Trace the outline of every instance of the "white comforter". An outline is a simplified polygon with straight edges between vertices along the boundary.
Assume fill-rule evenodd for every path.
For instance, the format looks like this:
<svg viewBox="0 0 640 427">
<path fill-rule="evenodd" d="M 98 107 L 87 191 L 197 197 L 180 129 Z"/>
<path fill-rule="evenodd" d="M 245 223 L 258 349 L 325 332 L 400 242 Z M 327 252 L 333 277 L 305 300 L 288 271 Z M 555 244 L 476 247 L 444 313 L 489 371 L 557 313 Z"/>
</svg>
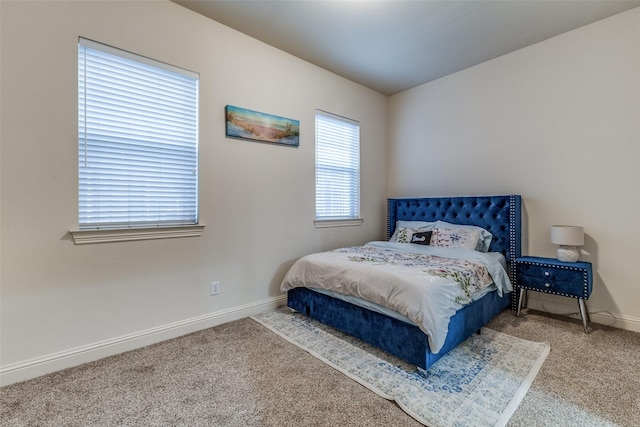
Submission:
<svg viewBox="0 0 640 427">
<path fill-rule="evenodd" d="M 448 329 L 449 319 L 459 309 L 487 291 L 487 287 L 493 283 L 500 295 L 513 289 L 503 265 L 504 257 L 494 253 L 486 253 L 460 248 L 444 248 L 425 245 L 385 242 L 370 242 L 362 247 L 343 248 L 332 251 L 313 254 L 298 259 L 285 276 L 281 286 L 283 291 L 298 287 L 318 288 L 364 299 L 392 310 L 408 318 L 421 328 L 428 336 L 431 351 L 436 354 L 444 343 Z"/>
</svg>

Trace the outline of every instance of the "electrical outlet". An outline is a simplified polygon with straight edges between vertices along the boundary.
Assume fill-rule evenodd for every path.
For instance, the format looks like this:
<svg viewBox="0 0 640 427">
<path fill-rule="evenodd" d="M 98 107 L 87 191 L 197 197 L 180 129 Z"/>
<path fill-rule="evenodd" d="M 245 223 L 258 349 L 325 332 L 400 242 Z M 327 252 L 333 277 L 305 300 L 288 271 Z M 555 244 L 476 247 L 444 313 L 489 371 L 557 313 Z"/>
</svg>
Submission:
<svg viewBox="0 0 640 427">
<path fill-rule="evenodd" d="M 218 281 L 215 281 L 211 282 L 211 294 L 212 296 L 217 295 L 220 293 L 220 282 Z"/>
</svg>

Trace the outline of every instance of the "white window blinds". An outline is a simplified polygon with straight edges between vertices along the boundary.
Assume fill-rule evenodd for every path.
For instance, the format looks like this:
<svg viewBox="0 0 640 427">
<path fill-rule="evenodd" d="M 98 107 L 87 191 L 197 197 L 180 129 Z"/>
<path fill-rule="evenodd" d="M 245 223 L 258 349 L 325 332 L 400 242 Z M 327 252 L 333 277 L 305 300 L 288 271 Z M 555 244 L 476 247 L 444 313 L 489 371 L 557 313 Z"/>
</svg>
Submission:
<svg viewBox="0 0 640 427">
<path fill-rule="evenodd" d="M 126 228 L 197 224 L 198 200 L 198 74 L 84 39 L 80 39 L 78 64 L 79 120 L 79 229 Z"/>
<path fill-rule="evenodd" d="M 360 203 L 359 199 L 360 191 L 360 131 L 358 122 L 316 110 L 316 220 L 351 219 L 359 218 Z"/>
</svg>

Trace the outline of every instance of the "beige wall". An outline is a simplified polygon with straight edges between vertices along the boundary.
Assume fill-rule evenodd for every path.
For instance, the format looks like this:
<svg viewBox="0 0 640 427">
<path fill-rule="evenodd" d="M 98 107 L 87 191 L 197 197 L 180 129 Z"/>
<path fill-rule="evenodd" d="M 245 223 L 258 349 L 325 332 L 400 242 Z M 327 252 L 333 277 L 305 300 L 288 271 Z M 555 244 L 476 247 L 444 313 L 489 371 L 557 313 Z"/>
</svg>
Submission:
<svg viewBox="0 0 640 427">
<path fill-rule="evenodd" d="M 637 264 L 640 257 L 640 228 L 637 223 L 640 216 L 640 168 L 640 7 L 630 11 L 562 35 L 391 97 L 389 105 L 388 188 L 390 197 L 518 193 L 523 196 L 526 219 L 524 254 L 554 257 L 556 247 L 549 242 L 550 225 L 557 223 L 583 225 L 586 233 L 583 260 L 594 262 L 594 290 L 588 305 L 594 321 L 640 331 L 640 288 L 637 277 Z M 559 313 L 577 312 L 576 300 L 531 293 L 531 307 Z"/>
<path fill-rule="evenodd" d="M 280 302 L 279 283 L 286 269 L 296 258 L 309 252 L 384 238 L 386 183 L 386 104 L 387 98 L 169 2 L 3 2 L 1 8 L 1 111 L 2 115 L 1 216 L 0 370 L 3 384 L 246 315 Z M 203 237 L 74 246 L 67 231 L 77 222 L 77 36 L 89 38 L 200 73 L 200 219 L 206 226 Z M 314 110 L 318 108 L 361 121 L 363 226 L 314 229 Z M 228 139 L 224 135 L 224 106 L 229 104 L 301 120 L 301 147 L 295 148 Z M 210 297 L 210 281 L 221 280 L 221 295 Z"/>
</svg>

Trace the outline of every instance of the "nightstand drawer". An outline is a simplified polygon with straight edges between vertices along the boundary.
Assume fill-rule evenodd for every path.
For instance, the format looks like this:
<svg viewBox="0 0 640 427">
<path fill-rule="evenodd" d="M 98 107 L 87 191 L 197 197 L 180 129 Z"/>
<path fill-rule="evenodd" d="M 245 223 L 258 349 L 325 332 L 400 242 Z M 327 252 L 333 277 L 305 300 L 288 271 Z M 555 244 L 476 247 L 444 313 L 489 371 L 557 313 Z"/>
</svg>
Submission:
<svg viewBox="0 0 640 427">
<path fill-rule="evenodd" d="M 588 263 L 563 263 L 550 261 L 544 262 L 536 261 L 526 262 L 521 258 L 517 261 L 516 276 L 516 282 L 518 286 L 549 293 L 572 297 L 588 299 L 591 292 L 590 266 L 581 266 Z"/>
<path fill-rule="evenodd" d="M 569 294 L 575 293 L 576 285 L 576 280 L 581 280 L 579 279 L 568 281 L 557 280 L 551 272 L 547 271 L 544 271 L 539 274 L 531 274 L 517 273 L 517 283 L 521 286 L 554 293 Z"/>
</svg>

